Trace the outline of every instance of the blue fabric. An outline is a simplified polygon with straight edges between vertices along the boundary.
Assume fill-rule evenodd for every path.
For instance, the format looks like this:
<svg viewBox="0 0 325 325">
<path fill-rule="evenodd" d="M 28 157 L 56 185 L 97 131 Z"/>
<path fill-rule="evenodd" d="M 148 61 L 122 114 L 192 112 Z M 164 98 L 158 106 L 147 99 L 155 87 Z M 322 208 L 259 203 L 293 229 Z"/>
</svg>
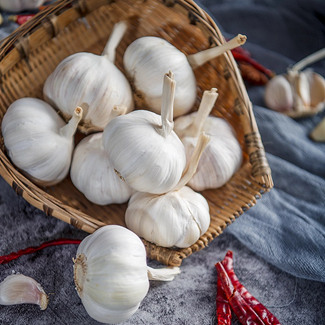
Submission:
<svg viewBox="0 0 325 325">
<path fill-rule="evenodd" d="M 264 88 L 247 86 L 250 98 L 254 105 L 254 112 L 270 165 L 275 186 L 270 192 L 264 195 L 256 205 L 225 230 L 235 236 L 252 251 L 279 268 L 298 277 L 325 282 L 325 143 L 315 143 L 307 136 L 325 114 L 324 112 L 312 117 L 295 120 L 266 108 L 263 100 Z M 205 6 L 225 35 L 241 33 L 248 35 L 248 42 L 245 46 L 256 60 L 277 73 L 284 73 L 288 67 L 301 59 L 325 46 L 325 1 L 279 1 L 275 0 L 253 1 L 235 1 L 201 1 L 201 5 Z M 324 60 L 312 66 L 316 72 L 325 75 Z M 259 27 L 262 33 L 255 33 Z"/>
</svg>

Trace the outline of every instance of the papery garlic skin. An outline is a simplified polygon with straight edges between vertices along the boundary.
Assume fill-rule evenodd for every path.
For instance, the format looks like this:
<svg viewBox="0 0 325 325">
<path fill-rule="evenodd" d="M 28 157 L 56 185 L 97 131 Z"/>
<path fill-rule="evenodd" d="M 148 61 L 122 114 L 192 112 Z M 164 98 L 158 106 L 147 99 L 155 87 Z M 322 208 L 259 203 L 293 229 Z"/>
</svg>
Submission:
<svg viewBox="0 0 325 325">
<path fill-rule="evenodd" d="M 129 77 L 134 84 L 136 89 L 144 96 L 148 108 L 156 113 L 160 113 L 161 107 L 161 100 L 163 85 L 163 81 L 161 77 L 166 71 L 173 71 L 177 85 L 176 89 L 174 107 L 174 116 L 176 117 L 185 114 L 193 107 L 196 97 L 196 81 L 195 76 L 186 56 L 180 51 L 164 39 L 151 36 L 145 36 L 137 39 L 129 45 L 125 52 L 123 59 L 124 65 Z"/>
<path fill-rule="evenodd" d="M 205 122 L 203 127 L 203 131 L 210 136 L 210 141 L 202 155 L 196 172 L 188 184 L 191 188 L 197 191 L 201 191 L 207 189 L 219 188 L 228 182 L 229 180 L 239 168 L 242 162 L 242 151 L 239 143 L 231 126 L 226 120 L 212 116 L 209 116 Z M 193 122 L 198 112 L 177 118 L 174 126 L 176 133 L 181 132 L 186 134 L 186 130 Z M 198 139 L 197 137 L 184 135 L 181 139 L 186 149 L 187 159 L 191 156 Z"/>
<path fill-rule="evenodd" d="M 81 108 L 75 109 L 75 114 L 67 125 L 63 120 L 50 105 L 40 99 L 30 98 L 23 98 L 17 100 L 10 105 L 3 118 L 1 127 L 6 149 L 10 158 L 15 165 L 26 173 L 37 182 L 46 185 L 52 185 L 58 183 L 66 177 L 69 171 L 74 143 L 74 134 L 81 118 L 82 112 Z"/>
<path fill-rule="evenodd" d="M 77 146 L 74 151 L 70 172 L 71 180 L 75 187 L 85 195 L 88 200 L 96 204 L 103 205 L 115 203 L 119 204 L 128 201 L 133 191 L 124 181 L 119 178 L 111 165 L 109 157 L 102 145 L 102 133 L 96 133 L 84 138 Z"/>
<path fill-rule="evenodd" d="M 74 54 L 64 59 L 47 79 L 43 87 L 44 98 L 59 109 L 67 116 L 71 116 L 75 107 L 78 106 L 82 107 L 84 111 L 83 122 L 90 128 L 97 128 L 97 130 L 103 130 L 110 120 L 117 115 L 113 108 L 117 106 L 126 108 L 126 112 L 132 111 L 134 106 L 133 97 L 130 85 L 123 73 L 114 65 L 115 53 L 115 47 L 110 45 L 111 41 L 116 47 L 127 26 L 122 22 L 116 25 L 102 55 L 97 55 L 90 53 L 82 52 Z"/>
<path fill-rule="evenodd" d="M 36 304 L 40 306 L 41 310 L 46 310 L 48 303 L 48 297 L 44 291 L 40 284 L 33 279 L 27 276 L 20 274 L 13 274 L 5 278 L 0 284 L 0 305 L 4 305 L 27 304 Z"/>
<path fill-rule="evenodd" d="M 113 324 L 125 321 L 135 313 L 149 289 L 149 283 L 147 271 L 146 256 L 145 248 L 139 237 L 124 227 L 111 225 L 103 227 L 98 230 L 93 234 L 85 238 L 78 247 L 74 268 L 74 278 L 78 293 L 86 310 L 91 317 L 100 322 Z"/>
<path fill-rule="evenodd" d="M 36 9 L 43 4 L 47 0 L 0 0 L 0 9 L 12 12 L 18 12 L 30 9 Z"/>
<path fill-rule="evenodd" d="M 173 130 L 166 138 L 156 131 L 161 125 L 161 117 L 155 113 L 143 110 L 137 110 L 125 115 L 117 117 L 110 122 L 104 130 L 103 139 L 103 145 L 109 156 L 113 167 L 125 181 L 128 184 L 134 189 L 141 192 L 148 192 L 158 194 L 167 192 L 177 184 L 181 176 L 186 164 L 186 156 L 184 146 Z"/>
<path fill-rule="evenodd" d="M 189 247 L 197 241 L 208 229 L 210 222 L 209 206 L 205 198 L 200 194 L 185 186 L 179 190 L 170 192 L 160 196 L 151 194 L 138 192 L 132 195 L 125 215 L 125 219 L 127 227 L 141 237 L 157 245 L 165 247 L 171 247 L 175 246 L 181 248 Z"/>
</svg>

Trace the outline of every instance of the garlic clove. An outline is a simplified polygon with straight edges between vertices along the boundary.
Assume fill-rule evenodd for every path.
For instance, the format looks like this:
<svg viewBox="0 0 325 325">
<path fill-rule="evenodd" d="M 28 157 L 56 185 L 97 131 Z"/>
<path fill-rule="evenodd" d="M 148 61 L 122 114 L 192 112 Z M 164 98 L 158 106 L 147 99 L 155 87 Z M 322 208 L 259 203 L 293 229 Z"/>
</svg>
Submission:
<svg viewBox="0 0 325 325">
<path fill-rule="evenodd" d="M 267 84 L 265 88 L 265 93 L 264 97 L 266 106 L 275 111 L 284 112 L 293 110 L 293 105 L 294 101 L 292 88 L 288 80 L 282 75 L 279 75 L 272 78 Z"/>
<path fill-rule="evenodd" d="M 325 118 L 323 118 L 312 131 L 310 134 L 310 138 L 315 141 L 318 142 L 325 142 Z"/>
<path fill-rule="evenodd" d="M 174 280 L 175 276 L 181 273 L 181 271 L 179 267 L 164 268 L 160 269 L 156 269 L 149 267 L 147 267 L 148 274 L 149 280 L 169 281 L 170 281 Z"/>
<path fill-rule="evenodd" d="M 309 69 L 305 71 L 308 80 L 310 93 L 310 103 L 311 109 L 319 110 L 325 103 L 325 80 L 322 76 L 317 73 L 316 73 L 310 69 Z"/>
<path fill-rule="evenodd" d="M 6 277 L 4 281 L 0 283 L 0 305 L 30 304 L 36 304 L 40 306 L 41 310 L 46 310 L 48 303 L 48 297 L 39 283 L 38 283 L 33 279 L 27 276 L 20 274 L 14 274 Z"/>
</svg>

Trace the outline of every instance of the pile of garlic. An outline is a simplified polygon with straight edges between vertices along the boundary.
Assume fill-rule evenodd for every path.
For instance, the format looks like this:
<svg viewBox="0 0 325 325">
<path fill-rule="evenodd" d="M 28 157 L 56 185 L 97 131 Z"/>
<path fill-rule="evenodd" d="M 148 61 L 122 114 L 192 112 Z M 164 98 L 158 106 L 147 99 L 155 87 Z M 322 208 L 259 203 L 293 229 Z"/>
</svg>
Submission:
<svg viewBox="0 0 325 325">
<path fill-rule="evenodd" d="M 126 226 L 138 236 L 158 245 L 166 247 L 190 247 L 207 231 L 210 224 L 209 202 L 197 191 L 224 186 L 240 167 L 242 160 L 242 151 L 233 129 L 227 121 L 210 115 L 218 96 L 216 87 L 204 92 L 198 111 L 187 115 L 193 107 L 197 94 L 194 69 L 222 53 L 245 43 L 247 37 L 239 35 L 225 44 L 186 57 L 183 53 L 164 40 L 156 37 L 142 37 L 130 44 L 123 57 L 126 76 L 114 65 L 116 49 L 127 29 L 126 22 L 119 22 L 114 27 L 109 40 L 101 56 L 88 53 L 76 53 L 63 60 L 46 80 L 43 91 L 46 102 L 35 98 L 22 98 L 10 105 L 2 121 L 2 130 L 6 149 L 11 160 L 19 169 L 36 183 L 45 186 L 57 184 L 70 173 L 71 182 L 90 202 L 100 205 L 128 203 L 125 218 Z M 87 299 L 83 302 L 90 316 L 100 321 L 117 322 L 117 317 L 114 304 L 107 306 L 108 312 L 101 310 L 104 314 L 97 318 L 90 308 L 99 308 Z M 84 280 L 83 267 L 87 262 L 81 250 L 75 262 L 75 280 L 79 295 L 83 299 L 82 292 L 87 283 L 81 284 Z M 138 299 L 130 301 L 125 320 L 136 310 L 147 289 L 144 266 L 141 271 L 144 288 Z M 130 83 L 144 96 L 145 106 L 135 108 Z M 82 140 L 74 147 L 74 136 L 77 130 L 85 134 Z M 66 124 L 57 113 L 57 109 L 70 122 Z M 86 244 L 85 253 L 90 248 Z M 178 118 L 174 121 L 175 112 Z"/>
</svg>

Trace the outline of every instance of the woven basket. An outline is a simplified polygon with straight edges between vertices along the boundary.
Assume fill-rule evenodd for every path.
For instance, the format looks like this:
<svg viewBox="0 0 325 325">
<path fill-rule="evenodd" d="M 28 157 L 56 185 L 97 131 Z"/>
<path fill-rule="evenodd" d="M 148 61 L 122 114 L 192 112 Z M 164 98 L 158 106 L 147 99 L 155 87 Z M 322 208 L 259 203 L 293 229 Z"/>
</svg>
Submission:
<svg viewBox="0 0 325 325">
<path fill-rule="evenodd" d="M 0 48 L 0 115 L 1 121 L 9 105 L 19 98 L 28 96 L 42 98 L 42 87 L 47 77 L 55 68 L 62 59 L 76 52 L 85 51 L 100 54 L 111 32 L 113 25 L 120 20 L 128 20 L 131 26 L 117 50 L 117 65 L 123 72 L 122 57 L 127 45 L 140 36 L 150 35 L 163 37 L 187 55 L 225 42 L 224 38 L 212 19 L 198 6 L 191 0 L 164 1 L 160 0 L 78 0 L 61 0 L 48 7 L 18 29 L 2 42 Z M 219 97 L 213 114 L 224 118 L 229 121 L 236 131 L 238 139 L 243 149 L 243 163 L 240 169 L 226 185 L 216 190 L 207 190 L 202 193 L 209 202 L 211 214 L 211 223 L 207 232 L 192 246 L 184 249 L 170 249 L 157 246 L 144 240 L 148 256 L 168 265 L 180 265 L 183 259 L 204 247 L 222 232 L 225 227 L 232 222 L 246 210 L 255 205 L 257 199 L 273 186 L 270 170 L 248 96 L 239 71 L 231 53 L 231 51 L 195 70 L 198 84 L 198 94 L 195 109 L 197 109 L 203 91 L 214 87 L 218 87 Z M 32 205 L 42 210 L 48 215 L 58 218 L 89 233 L 106 224 L 117 224 L 125 226 L 124 217 L 126 205 L 117 205 L 99 206 L 91 203 L 74 187 L 69 178 L 56 186 L 45 188 L 40 188 L 18 171 L 7 156 L 1 135 L 0 174 L 12 187 L 20 195 Z M 76 139 L 80 140 L 84 136 L 78 132 Z"/>
</svg>

